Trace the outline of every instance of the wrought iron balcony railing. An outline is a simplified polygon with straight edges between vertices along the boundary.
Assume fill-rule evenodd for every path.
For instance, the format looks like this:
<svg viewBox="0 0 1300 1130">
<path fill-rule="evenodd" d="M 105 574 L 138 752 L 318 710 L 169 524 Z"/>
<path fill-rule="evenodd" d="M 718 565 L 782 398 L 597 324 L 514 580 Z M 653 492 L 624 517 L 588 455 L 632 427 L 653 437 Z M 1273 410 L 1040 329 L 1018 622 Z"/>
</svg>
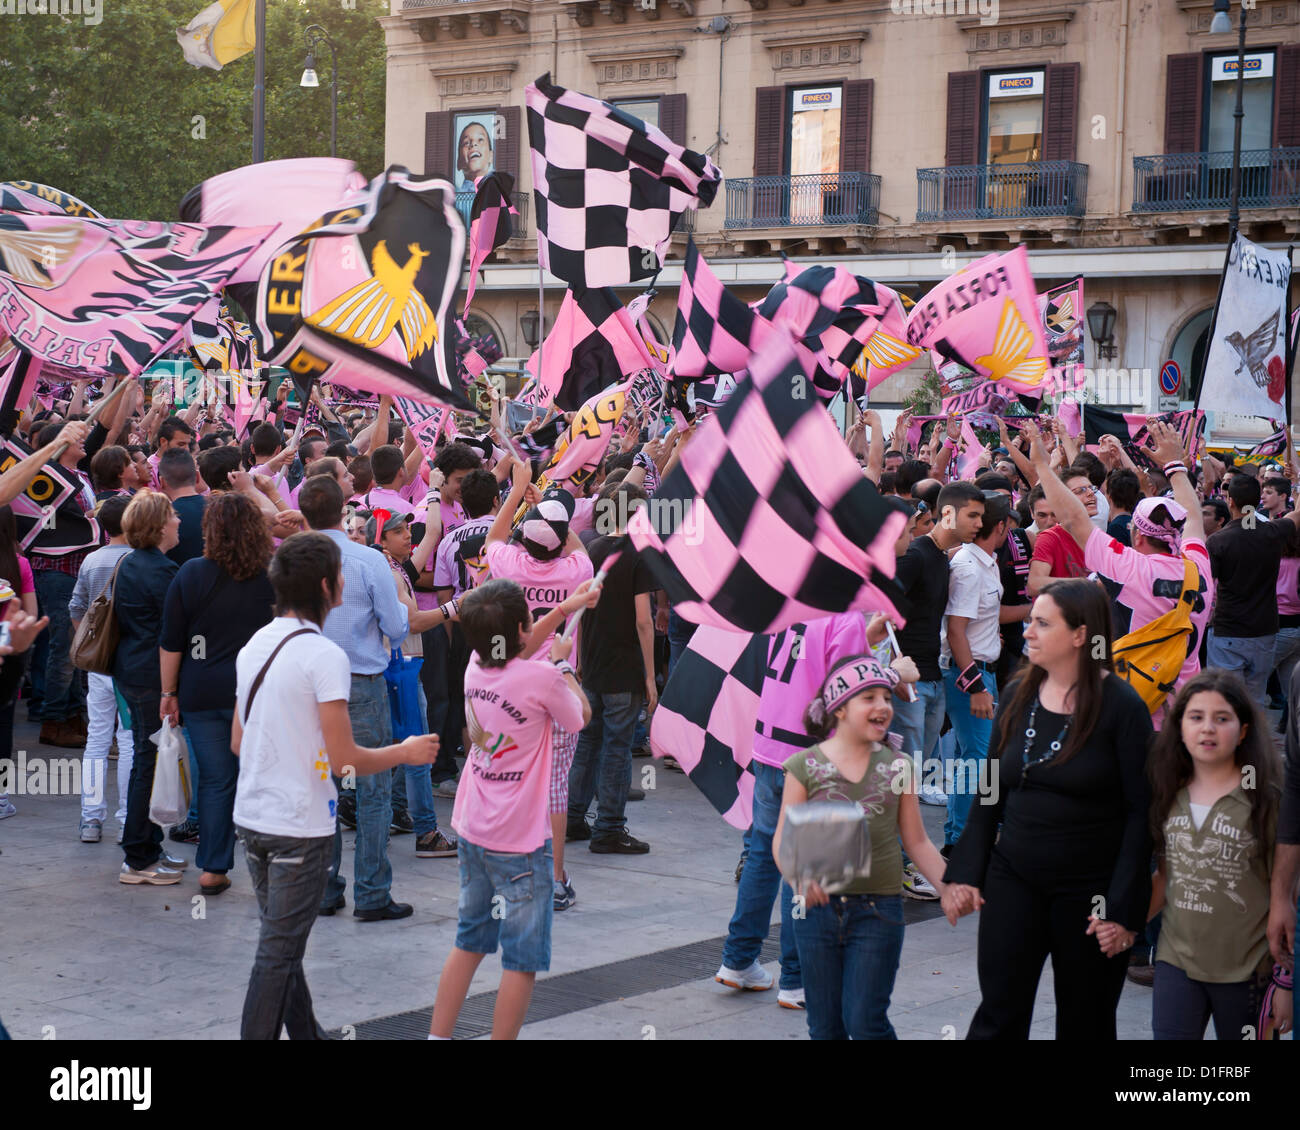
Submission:
<svg viewBox="0 0 1300 1130">
<path fill-rule="evenodd" d="M 1134 157 L 1134 212 L 1151 212 L 1228 209 L 1230 203 L 1232 153 L 1224 152 L 1182 153 Z M 1300 207 L 1300 147 L 1280 148 L 1248 150 L 1241 152 L 1240 208 L 1245 209 Z"/>
<path fill-rule="evenodd" d="M 528 212 L 531 193 L 523 192 L 512 193 L 512 202 L 518 214 L 512 218 L 511 239 L 522 239 L 527 235 Z M 456 205 L 468 231 L 475 192 L 457 192 Z"/>
<path fill-rule="evenodd" d="M 996 164 L 924 169 L 917 170 L 918 190 L 917 222 L 1002 219 L 1084 215 L 1086 202 L 1088 165 L 1066 161 L 1045 161 L 1019 164 Z"/>
<path fill-rule="evenodd" d="M 836 174 L 788 175 L 733 179 L 726 180 L 726 208 L 725 229 L 751 229 L 799 226 L 877 225 L 881 180 L 878 175 L 859 172 L 845 172 Z"/>
</svg>

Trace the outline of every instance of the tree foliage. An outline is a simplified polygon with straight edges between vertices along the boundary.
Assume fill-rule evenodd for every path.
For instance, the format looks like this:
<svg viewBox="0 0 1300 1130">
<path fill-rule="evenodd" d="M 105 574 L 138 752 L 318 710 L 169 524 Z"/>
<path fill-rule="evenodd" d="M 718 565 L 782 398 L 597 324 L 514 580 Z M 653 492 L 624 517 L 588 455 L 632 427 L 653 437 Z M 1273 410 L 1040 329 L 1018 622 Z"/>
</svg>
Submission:
<svg viewBox="0 0 1300 1130">
<path fill-rule="evenodd" d="M 102 0 L 98 25 L 86 25 L 82 17 L 33 14 L 5 16 L 0 42 L 0 180 L 31 180 L 68 191 L 110 217 L 174 221 L 181 196 L 203 179 L 251 162 L 254 60 L 252 51 L 217 72 L 187 64 L 174 34 L 206 6 L 206 0 Z M 321 86 L 312 90 L 299 87 L 306 51 L 303 29 L 314 23 L 325 26 L 338 48 L 339 84 L 338 155 L 353 161 L 370 178 L 384 169 L 385 42 L 377 17 L 388 13 L 384 0 L 267 0 L 265 156 L 268 160 L 330 154 L 330 58 L 323 44 L 315 58 Z"/>
</svg>

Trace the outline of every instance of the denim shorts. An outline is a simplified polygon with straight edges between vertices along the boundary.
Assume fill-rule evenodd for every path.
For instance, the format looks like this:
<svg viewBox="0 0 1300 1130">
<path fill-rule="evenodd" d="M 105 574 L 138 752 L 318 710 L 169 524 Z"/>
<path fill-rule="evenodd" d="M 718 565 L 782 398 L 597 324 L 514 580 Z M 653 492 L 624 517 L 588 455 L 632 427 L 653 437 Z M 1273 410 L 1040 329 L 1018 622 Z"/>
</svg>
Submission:
<svg viewBox="0 0 1300 1130">
<path fill-rule="evenodd" d="M 517 854 L 489 851 L 461 837 L 459 853 L 460 885 L 456 947 L 469 953 L 493 954 L 501 942 L 503 970 L 528 973 L 549 971 L 553 912 L 553 856 L 551 840 L 531 853 Z"/>
</svg>

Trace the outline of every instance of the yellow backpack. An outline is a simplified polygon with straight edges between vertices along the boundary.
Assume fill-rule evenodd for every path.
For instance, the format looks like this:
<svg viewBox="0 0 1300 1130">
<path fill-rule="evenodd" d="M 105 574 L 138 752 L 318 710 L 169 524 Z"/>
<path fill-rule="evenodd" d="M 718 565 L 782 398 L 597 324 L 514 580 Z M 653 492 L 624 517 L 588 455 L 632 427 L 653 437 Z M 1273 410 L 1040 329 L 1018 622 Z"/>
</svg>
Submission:
<svg viewBox="0 0 1300 1130">
<path fill-rule="evenodd" d="M 1186 660 L 1192 627 L 1191 613 L 1199 588 L 1199 571 L 1187 557 L 1183 557 L 1184 572 L 1183 589 L 1177 602 L 1172 609 L 1139 629 L 1119 638 L 1112 647 L 1114 671 L 1137 691 L 1152 713 L 1158 710 L 1172 690 Z"/>
</svg>

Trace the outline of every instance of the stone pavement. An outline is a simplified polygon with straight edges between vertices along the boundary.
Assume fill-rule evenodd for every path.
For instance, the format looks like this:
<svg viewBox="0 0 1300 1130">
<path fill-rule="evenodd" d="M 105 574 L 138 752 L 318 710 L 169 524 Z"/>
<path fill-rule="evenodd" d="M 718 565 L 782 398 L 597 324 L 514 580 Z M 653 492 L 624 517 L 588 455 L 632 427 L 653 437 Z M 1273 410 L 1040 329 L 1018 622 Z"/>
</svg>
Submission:
<svg viewBox="0 0 1300 1130">
<path fill-rule="evenodd" d="M 15 1039 L 235 1039 L 257 935 L 256 905 L 239 848 L 230 891 L 206 900 L 197 895 L 197 872 L 172 887 L 124 886 L 116 881 L 121 858 L 111 818 L 100 845 L 82 845 L 78 838 L 79 796 L 12 796 L 19 814 L 0 823 L 0 919 L 5 955 L 0 1016 Z M 684 776 L 638 759 L 633 775 L 654 770 L 646 801 L 629 805 L 629 828 L 653 846 L 646 856 L 593 856 L 583 844 L 569 844 L 569 873 L 579 895 L 576 907 L 555 916 L 552 969 L 544 980 L 591 969 L 592 989 L 580 975 L 557 983 L 548 995 L 548 1017 L 524 1025 L 525 1039 L 806 1039 L 804 1014 L 778 1007 L 775 992 L 739 993 L 712 982 L 721 943 L 697 951 L 687 981 L 674 953 L 657 960 L 653 954 L 723 937 L 733 909 L 741 834 L 724 823 Z M 371 1021 L 430 1006 L 456 927 L 457 869 L 453 859 L 416 860 L 410 835 L 390 840 L 394 898 L 415 904 L 415 916 L 399 922 L 359 923 L 348 911 L 316 921 L 304 963 L 320 1021 L 333 1029 L 351 1025 L 363 1039 Z M 909 924 L 891 1012 L 900 1039 L 962 1038 L 979 1000 L 975 964 L 976 917 L 970 916 L 953 929 L 940 917 Z M 1150 990 L 1127 984 L 1119 1009 L 1121 1038 L 1150 1040 Z M 77 754 L 35 745 L 37 727 L 18 721 L 14 745 L 32 760 Z M 1050 970 L 1044 976 L 1032 1034 L 1043 1039 L 1054 1034 Z M 488 957 L 475 980 L 463 1025 L 478 995 L 492 992 L 499 979 L 499 959 Z M 941 844 L 943 810 L 922 806 L 930 836 Z M 193 860 L 195 847 L 168 842 L 169 850 Z M 345 833 L 345 874 L 351 875 L 352 833 Z M 448 824 L 452 801 L 437 800 L 440 823 Z M 116 797 L 115 763 L 111 763 L 109 796 Z M 936 909 L 913 904 L 909 918 Z M 611 972 L 595 968 L 626 961 Z"/>
</svg>

